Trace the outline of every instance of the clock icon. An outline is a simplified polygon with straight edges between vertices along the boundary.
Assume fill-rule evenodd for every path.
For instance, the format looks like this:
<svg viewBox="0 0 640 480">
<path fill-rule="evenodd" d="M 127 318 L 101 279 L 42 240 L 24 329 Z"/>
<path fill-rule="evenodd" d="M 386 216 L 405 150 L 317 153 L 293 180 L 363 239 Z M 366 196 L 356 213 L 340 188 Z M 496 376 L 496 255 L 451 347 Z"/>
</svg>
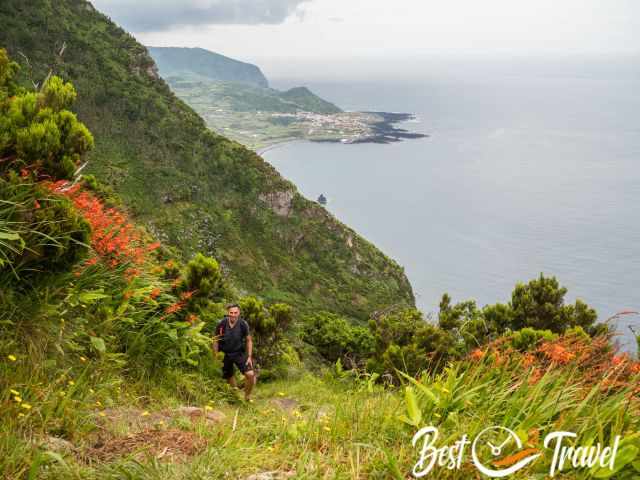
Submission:
<svg viewBox="0 0 640 480">
<path fill-rule="evenodd" d="M 486 462 L 491 462 L 509 451 L 516 450 L 521 450 L 523 446 L 522 442 L 515 432 L 505 427 L 499 426 L 493 426 L 483 429 L 476 437 L 472 445 L 472 458 L 473 462 L 480 472 L 492 478 L 499 478 L 508 476 L 523 468 L 541 455 L 540 453 L 527 456 L 508 468 L 497 470 L 487 467 L 480 458 L 479 451 L 484 446 L 488 447 L 488 450 L 493 458 L 487 459 Z"/>
</svg>

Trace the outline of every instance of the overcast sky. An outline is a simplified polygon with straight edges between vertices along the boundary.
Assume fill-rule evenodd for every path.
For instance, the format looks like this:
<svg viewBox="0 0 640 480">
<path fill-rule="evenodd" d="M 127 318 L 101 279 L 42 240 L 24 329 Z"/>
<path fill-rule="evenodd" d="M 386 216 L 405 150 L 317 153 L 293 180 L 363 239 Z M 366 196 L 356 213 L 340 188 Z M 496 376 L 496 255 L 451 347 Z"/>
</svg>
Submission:
<svg viewBox="0 0 640 480">
<path fill-rule="evenodd" d="M 93 0 L 94 5 L 135 35 L 145 45 L 201 47 L 235 58 L 278 70 L 291 61 L 315 62 L 328 59 L 344 64 L 354 61 L 373 61 L 381 57 L 410 58 L 472 56 L 482 57 L 592 54 L 599 55 L 640 53 L 640 1 L 634 0 L 272 0 Z"/>
</svg>

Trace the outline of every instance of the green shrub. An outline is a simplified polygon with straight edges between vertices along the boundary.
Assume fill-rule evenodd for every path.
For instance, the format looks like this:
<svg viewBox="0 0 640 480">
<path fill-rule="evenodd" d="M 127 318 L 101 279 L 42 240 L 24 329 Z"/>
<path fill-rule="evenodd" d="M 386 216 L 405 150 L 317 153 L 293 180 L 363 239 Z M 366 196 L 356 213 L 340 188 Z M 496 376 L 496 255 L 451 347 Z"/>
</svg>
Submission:
<svg viewBox="0 0 640 480">
<path fill-rule="evenodd" d="M 215 259 L 199 253 L 189 261 L 186 267 L 181 288 L 184 291 L 189 291 L 194 292 L 194 298 L 209 298 L 219 301 L 223 299 L 225 294 L 225 284 L 219 264 Z"/>
<path fill-rule="evenodd" d="M 283 353 L 287 347 L 285 339 L 288 329 L 292 322 L 293 316 L 293 311 L 291 306 L 281 303 L 273 304 L 267 308 L 261 300 L 253 296 L 247 296 L 240 299 L 239 303 L 241 311 L 241 315 L 249 324 L 254 346 L 254 357 L 262 370 L 275 369 L 271 372 L 275 375 L 277 365 L 281 362 Z"/>
<path fill-rule="evenodd" d="M 415 309 L 406 309 L 389 313 L 369 322 L 375 341 L 375 354 L 367 363 L 367 369 L 381 374 L 386 373 L 395 374 L 396 369 L 404 371 L 413 375 L 424 370 L 433 370 L 444 366 L 449 359 L 456 356 L 459 349 L 454 334 L 445 329 L 427 322 L 423 318 L 421 312 Z"/>
<path fill-rule="evenodd" d="M 5 50 L 0 50 L 0 133 L 0 156 L 4 161 L 1 165 L 3 170 L 12 169 L 17 170 L 26 168 L 34 172 L 40 177 L 51 179 L 67 179 L 71 178 L 79 164 L 83 155 L 93 147 L 94 143 L 93 137 L 85 125 L 78 121 L 76 115 L 68 110 L 72 105 L 76 97 L 75 87 L 56 76 L 49 77 L 39 92 L 27 92 L 15 86 L 13 78 L 17 69 L 14 63 L 8 61 Z"/>
<path fill-rule="evenodd" d="M 50 272 L 70 269 L 73 264 L 86 254 L 90 240 L 90 227 L 87 221 L 77 213 L 70 201 L 64 197 L 52 194 L 40 186 L 22 181 L 13 173 L 8 181 L 0 178 L 0 231 L 2 235 L 0 242 L 0 272 L 9 273 L 15 278 L 28 274 L 31 279 L 36 272 Z"/>
<path fill-rule="evenodd" d="M 555 339 L 559 336 L 548 330 L 537 330 L 531 327 L 527 327 L 512 333 L 509 337 L 509 342 L 513 348 L 522 351 L 530 350 L 545 341 L 550 341 Z"/>
<path fill-rule="evenodd" d="M 325 359 L 333 363 L 340 359 L 343 364 L 348 367 L 353 367 L 364 362 L 375 350 L 375 341 L 368 328 L 352 325 L 343 318 L 330 312 L 319 312 L 305 317 L 303 321 L 302 339 L 314 346 Z"/>
<path fill-rule="evenodd" d="M 578 298 L 574 305 L 565 305 L 564 298 L 567 291 L 566 287 L 561 287 L 555 277 L 545 277 L 542 273 L 539 278 L 532 280 L 526 284 L 518 284 L 513 291 L 511 301 L 511 307 L 513 314 L 511 326 L 512 330 L 516 330 L 527 327 L 543 330 L 547 329 L 560 334 L 570 327 L 579 326 L 587 330 L 591 329 L 597 318 L 596 312 Z"/>
</svg>

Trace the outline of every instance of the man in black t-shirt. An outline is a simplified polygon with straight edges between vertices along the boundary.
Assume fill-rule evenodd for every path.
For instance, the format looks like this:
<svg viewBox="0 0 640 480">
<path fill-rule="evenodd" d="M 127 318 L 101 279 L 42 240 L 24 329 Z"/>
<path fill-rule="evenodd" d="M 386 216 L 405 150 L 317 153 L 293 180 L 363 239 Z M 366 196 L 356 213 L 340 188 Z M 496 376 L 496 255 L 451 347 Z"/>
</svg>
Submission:
<svg viewBox="0 0 640 480">
<path fill-rule="evenodd" d="M 213 350 L 216 357 L 220 351 L 224 353 L 223 367 L 222 370 L 223 376 L 232 387 L 236 387 L 236 383 L 234 375 L 234 364 L 245 377 L 245 400 L 250 401 L 250 396 L 255 380 L 252 355 L 253 351 L 253 346 L 248 324 L 244 319 L 240 318 L 240 307 L 236 304 L 231 304 L 227 306 L 227 315 L 218 323 L 213 341 Z"/>
</svg>

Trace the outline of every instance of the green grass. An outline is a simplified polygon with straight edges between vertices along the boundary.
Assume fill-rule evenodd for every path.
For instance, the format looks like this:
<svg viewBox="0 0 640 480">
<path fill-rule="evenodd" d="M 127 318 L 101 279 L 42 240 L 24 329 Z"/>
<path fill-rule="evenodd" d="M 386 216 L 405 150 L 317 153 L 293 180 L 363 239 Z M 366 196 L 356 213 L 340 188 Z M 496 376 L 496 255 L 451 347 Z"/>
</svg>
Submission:
<svg viewBox="0 0 640 480">
<path fill-rule="evenodd" d="M 640 405 L 631 392 L 638 383 L 614 391 L 601 388 L 605 379 L 593 385 L 584 384 L 574 365 L 552 369 L 533 384 L 518 359 L 497 366 L 489 356 L 480 362 L 461 361 L 438 375 L 428 375 L 408 383 L 410 394 L 402 387 L 385 388 L 349 374 L 327 371 L 321 377 L 309 374 L 257 385 L 254 404 L 245 404 L 221 382 L 185 395 L 184 383 L 197 382 L 197 378 L 181 379 L 179 374 L 129 381 L 106 363 L 91 362 L 82 369 L 61 370 L 48 385 L 37 386 L 46 375 L 31 363 L 46 364 L 44 359 L 21 356 L 8 368 L 3 351 L 3 374 L 32 406 L 25 417 L 16 417 L 14 409 L 3 410 L 0 472 L 7 478 L 24 478 L 36 462 L 43 461 L 33 478 L 52 479 L 182 479 L 241 478 L 262 471 L 295 472 L 295 479 L 372 479 L 407 478 L 419 455 L 411 445 L 411 438 L 419 426 L 436 425 L 441 432 L 440 445 L 451 443 L 466 434 L 472 437 L 488 426 L 501 425 L 516 431 L 527 447 L 542 449 L 542 439 L 549 431 L 568 430 L 578 434 L 577 444 L 609 443 L 616 434 L 622 435 L 627 458 L 634 454 L 615 479 L 633 479 L 638 474 L 637 449 L 640 443 Z M 94 460 L 88 463 L 71 454 L 59 457 L 41 452 L 29 444 L 28 439 L 53 434 L 69 439 L 82 451 L 95 441 L 95 431 L 106 432 L 100 412 L 136 408 L 153 416 L 181 405 L 208 406 L 225 414 L 225 420 L 220 423 L 171 419 L 158 430 L 175 429 L 190 432 L 206 441 L 206 449 L 181 461 L 127 455 L 104 462 Z M 551 456 L 547 455 L 511 478 L 545 478 Z M 468 457 L 460 471 L 438 470 L 432 478 L 455 479 L 475 478 Z M 131 432 L 124 423 L 106 423 L 109 436 L 125 437 Z M 568 470 L 557 478 L 585 479 L 594 477 L 592 471 Z M 283 399 L 296 401 L 287 411 L 276 402 Z M 36 392 L 47 392 L 40 400 Z"/>
</svg>

